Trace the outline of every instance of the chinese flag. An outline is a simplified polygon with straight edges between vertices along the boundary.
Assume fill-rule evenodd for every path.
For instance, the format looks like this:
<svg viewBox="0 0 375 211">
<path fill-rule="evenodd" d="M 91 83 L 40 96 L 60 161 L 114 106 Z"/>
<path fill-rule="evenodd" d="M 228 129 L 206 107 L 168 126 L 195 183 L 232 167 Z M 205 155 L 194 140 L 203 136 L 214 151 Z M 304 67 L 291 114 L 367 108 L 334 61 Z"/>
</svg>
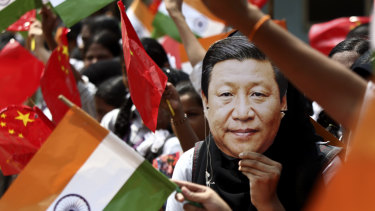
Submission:
<svg viewBox="0 0 375 211">
<path fill-rule="evenodd" d="M 33 21 L 36 17 L 36 11 L 37 10 L 33 9 L 21 16 L 21 18 L 7 28 L 8 31 L 28 31 L 30 28 L 30 26 Z"/>
<path fill-rule="evenodd" d="M 317 191 L 315 198 L 311 202 L 310 206 L 307 210 L 316 211 L 314 210 L 325 211 L 339 210 L 341 211 L 364 210 L 375 210 L 375 202 L 374 198 L 375 182 L 375 132 L 374 128 L 375 116 L 375 99 L 374 97 L 370 100 L 365 102 L 365 108 L 362 112 L 362 116 L 358 122 L 353 138 L 351 141 L 351 147 L 346 162 L 341 167 L 326 188 L 319 191 Z"/>
<path fill-rule="evenodd" d="M 38 87 L 40 83 L 40 79 L 43 72 L 44 64 L 31 54 L 25 49 L 17 42 L 12 39 L 2 50 L 0 54 L 0 108 L 10 105 L 15 104 L 22 104 L 28 97 L 32 96 Z"/>
<path fill-rule="evenodd" d="M 312 47 L 324 54 L 328 55 L 333 48 L 339 43 L 344 40 L 349 32 L 354 28 L 359 25 L 370 22 L 368 17 L 356 17 L 347 17 L 335 19 L 324 23 L 315 24 L 310 28 L 309 35 L 309 39 L 311 47 Z"/>
<path fill-rule="evenodd" d="M 59 95 L 63 95 L 75 104 L 81 108 L 81 103 L 80 96 L 73 73 L 70 66 L 69 59 L 68 47 L 63 45 L 64 46 L 58 46 L 52 53 L 48 61 L 46 66 L 45 71 L 41 80 L 41 88 L 44 99 L 53 117 L 53 121 L 57 124 L 63 117 L 69 108 L 61 102 L 58 98 Z"/>
<path fill-rule="evenodd" d="M 157 65 L 153 61 L 144 50 L 140 41 L 125 12 L 125 8 L 122 2 L 118 0 L 118 5 L 120 9 L 121 17 L 122 38 L 123 42 L 123 49 L 128 79 L 130 93 L 133 102 L 141 116 L 144 123 L 151 131 L 155 131 L 156 129 L 159 104 L 167 82 L 167 77 Z"/>
<path fill-rule="evenodd" d="M 22 170 L 44 142 L 52 131 L 54 126 L 43 114 L 38 108 L 32 108 L 20 105 L 18 106 L 14 105 L 6 108 L 0 111 L 0 166 L 4 175 L 18 174 Z"/>
</svg>

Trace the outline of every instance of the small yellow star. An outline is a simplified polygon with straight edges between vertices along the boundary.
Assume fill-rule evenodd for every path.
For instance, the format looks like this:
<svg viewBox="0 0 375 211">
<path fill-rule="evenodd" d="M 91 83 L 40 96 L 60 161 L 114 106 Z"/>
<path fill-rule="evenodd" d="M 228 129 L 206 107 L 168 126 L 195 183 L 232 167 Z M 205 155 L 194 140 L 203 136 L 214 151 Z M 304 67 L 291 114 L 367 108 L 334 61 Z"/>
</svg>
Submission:
<svg viewBox="0 0 375 211">
<path fill-rule="evenodd" d="M 133 55 L 133 53 L 130 49 L 130 53 L 132 57 Z"/>
<path fill-rule="evenodd" d="M 67 58 L 69 55 L 68 47 L 66 46 L 62 46 L 62 54 L 66 55 Z"/>
<path fill-rule="evenodd" d="M 68 75 L 69 74 L 69 70 L 63 66 L 61 66 L 62 71 L 66 74 Z"/>
<path fill-rule="evenodd" d="M 19 133 L 18 136 L 20 138 L 24 138 L 23 134 L 21 133 Z"/>
<path fill-rule="evenodd" d="M 3 115 L 2 113 L 0 117 L 4 119 L 6 118 L 6 114 L 3 113 Z"/>
<path fill-rule="evenodd" d="M 6 123 L 4 122 L 0 122 L 0 126 L 3 127 L 7 126 L 6 125 Z"/>
<path fill-rule="evenodd" d="M 14 134 L 16 132 L 12 129 L 10 129 L 8 130 L 9 134 Z"/>
<path fill-rule="evenodd" d="M 24 126 L 26 127 L 28 122 L 33 122 L 34 120 L 29 118 L 30 113 L 24 114 L 23 114 L 19 111 L 16 112 L 20 115 L 15 118 L 15 119 L 23 121 Z"/>
</svg>

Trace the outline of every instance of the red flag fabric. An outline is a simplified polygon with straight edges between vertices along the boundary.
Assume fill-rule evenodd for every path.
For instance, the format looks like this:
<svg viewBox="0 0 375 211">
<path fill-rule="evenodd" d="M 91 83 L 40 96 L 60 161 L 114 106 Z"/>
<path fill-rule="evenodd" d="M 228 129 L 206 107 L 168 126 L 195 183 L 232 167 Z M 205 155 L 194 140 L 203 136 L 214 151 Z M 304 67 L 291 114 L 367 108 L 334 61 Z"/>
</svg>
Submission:
<svg viewBox="0 0 375 211">
<path fill-rule="evenodd" d="M 122 2 L 118 0 L 118 5 L 120 9 L 122 34 L 124 56 L 126 67 L 130 93 L 134 104 L 140 114 L 145 125 L 152 131 L 156 130 L 158 112 L 159 104 L 167 82 L 167 77 L 148 55 L 145 51 L 138 37 L 125 12 L 125 8 Z"/>
<path fill-rule="evenodd" d="M 55 39 L 59 46 L 61 45 L 68 46 L 68 42 L 67 35 L 70 31 L 70 29 L 65 27 L 59 27 L 56 31 Z"/>
<path fill-rule="evenodd" d="M 34 9 L 26 13 L 18 20 L 7 28 L 8 31 L 27 31 L 29 30 L 31 25 L 33 21 L 36 17 L 36 10 Z"/>
<path fill-rule="evenodd" d="M 63 95 L 75 104 L 81 108 L 81 101 L 79 92 L 76 83 L 69 61 L 69 55 L 67 46 L 58 46 L 52 53 L 48 61 L 46 66 L 45 71 L 41 80 L 41 90 L 45 101 L 53 117 L 53 121 L 57 124 L 63 117 L 69 108 L 61 102 L 58 98 L 59 95 Z"/>
<path fill-rule="evenodd" d="M 269 1 L 267 0 L 248 0 L 249 2 L 255 5 L 259 8 L 261 8 Z"/>
<path fill-rule="evenodd" d="M 328 55 L 331 50 L 339 43 L 345 39 L 350 30 L 361 24 L 367 23 L 370 21 L 369 17 L 358 17 L 352 16 L 354 17 L 345 17 L 336 19 L 326 22 L 312 25 L 309 32 L 309 39 L 311 47 L 312 47 L 324 54 Z"/>
<path fill-rule="evenodd" d="M 4 175 L 9 175 L 18 174 L 22 170 L 44 142 L 52 131 L 55 126 L 43 114 L 36 106 L 34 109 L 26 106 L 18 105 L 19 106 L 14 105 L 6 108 L 0 111 L 0 166 Z"/>
<path fill-rule="evenodd" d="M 22 104 L 28 97 L 32 96 L 37 89 L 40 83 L 40 79 L 42 75 L 44 67 L 44 64 L 35 57 L 24 48 L 17 42 L 12 39 L 2 50 L 0 54 L 0 108 L 6 107 L 6 106 L 14 104 Z"/>
</svg>

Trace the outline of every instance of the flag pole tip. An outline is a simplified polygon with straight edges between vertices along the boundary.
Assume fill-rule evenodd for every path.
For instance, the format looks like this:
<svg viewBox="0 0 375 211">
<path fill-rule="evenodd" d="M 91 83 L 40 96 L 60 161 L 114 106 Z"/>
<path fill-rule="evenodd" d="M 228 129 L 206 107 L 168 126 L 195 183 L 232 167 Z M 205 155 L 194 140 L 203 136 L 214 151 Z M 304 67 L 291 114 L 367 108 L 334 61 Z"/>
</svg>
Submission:
<svg viewBox="0 0 375 211">
<path fill-rule="evenodd" d="M 76 105 L 69 100 L 63 95 L 59 95 L 58 98 L 60 100 L 65 104 L 70 107 L 74 107 L 72 106 Z"/>
</svg>

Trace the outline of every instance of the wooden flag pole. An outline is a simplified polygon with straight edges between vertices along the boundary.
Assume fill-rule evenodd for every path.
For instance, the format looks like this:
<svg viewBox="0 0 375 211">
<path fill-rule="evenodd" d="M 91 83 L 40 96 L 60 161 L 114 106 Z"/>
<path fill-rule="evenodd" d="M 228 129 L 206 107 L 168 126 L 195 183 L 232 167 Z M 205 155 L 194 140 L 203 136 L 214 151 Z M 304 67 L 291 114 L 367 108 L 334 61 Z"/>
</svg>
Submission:
<svg viewBox="0 0 375 211">
<path fill-rule="evenodd" d="M 271 17 L 271 19 L 274 19 L 274 0 L 268 0 L 268 13 Z"/>
<path fill-rule="evenodd" d="M 169 100 L 167 98 L 166 102 L 168 106 L 172 116 L 173 118 L 175 115 L 175 114 L 174 110 L 171 105 Z"/>
<path fill-rule="evenodd" d="M 70 108 L 74 106 L 76 105 L 64 96 L 63 95 L 59 95 L 58 98 L 60 100 Z"/>
</svg>

